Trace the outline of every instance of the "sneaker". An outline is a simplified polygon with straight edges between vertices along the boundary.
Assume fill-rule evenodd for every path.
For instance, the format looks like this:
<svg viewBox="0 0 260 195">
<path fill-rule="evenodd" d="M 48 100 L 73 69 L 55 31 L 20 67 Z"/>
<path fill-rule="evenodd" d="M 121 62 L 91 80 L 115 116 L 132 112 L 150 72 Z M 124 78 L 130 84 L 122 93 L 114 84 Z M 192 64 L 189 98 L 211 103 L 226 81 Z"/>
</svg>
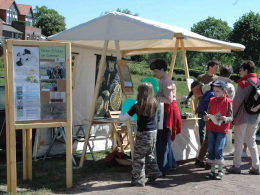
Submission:
<svg viewBox="0 0 260 195">
<path fill-rule="evenodd" d="M 214 174 L 216 173 L 211 171 L 208 175 L 205 176 L 205 179 L 211 180 L 215 179 L 216 174 Z"/>
<path fill-rule="evenodd" d="M 241 158 L 247 158 L 248 156 L 249 155 L 245 152 L 243 152 Z"/>
<path fill-rule="evenodd" d="M 224 177 L 224 172 L 223 171 L 219 171 L 217 175 L 216 173 L 215 179 L 218 180 L 222 180 L 223 175 Z"/>
<path fill-rule="evenodd" d="M 259 175 L 259 169 L 260 168 L 256 169 L 252 167 L 251 169 L 250 167 L 249 174 L 258 175 Z"/>
<path fill-rule="evenodd" d="M 146 183 L 148 179 L 147 178 L 139 180 L 140 181 L 135 181 L 133 177 L 132 176 L 131 185 L 134 186 L 141 187 L 145 187 L 145 183 Z"/>
<path fill-rule="evenodd" d="M 226 168 L 226 171 L 231 174 L 233 173 L 234 174 L 240 174 L 241 172 L 240 166 L 239 168 L 238 168 L 233 165 L 232 167 Z"/>
<path fill-rule="evenodd" d="M 152 175 L 154 176 L 149 177 L 147 182 L 150 183 L 150 182 L 154 182 L 155 180 L 163 175 L 161 172 L 157 172 L 159 173 Z"/>
<path fill-rule="evenodd" d="M 204 162 L 197 159 L 195 162 L 195 165 L 201 168 L 205 168 L 205 163 Z"/>
<path fill-rule="evenodd" d="M 205 165 L 205 170 L 210 170 L 211 168 L 211 164 L 207 163 Z"/>
</svg>

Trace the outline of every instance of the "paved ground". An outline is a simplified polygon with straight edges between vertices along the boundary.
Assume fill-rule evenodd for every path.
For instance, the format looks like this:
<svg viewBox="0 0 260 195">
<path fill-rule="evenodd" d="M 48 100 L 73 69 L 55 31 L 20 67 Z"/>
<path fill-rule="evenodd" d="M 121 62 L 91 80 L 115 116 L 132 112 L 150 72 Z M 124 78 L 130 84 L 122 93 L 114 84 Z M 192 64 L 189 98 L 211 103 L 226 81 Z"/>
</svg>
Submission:
<svg viewBox="0 0 260 195">
<path fill-rule="evenodd" d="M 130 172 L 132 168 L 128 167 L 124 172 L 114 172 L 97 175 L 90 175 L 86 180 L 81 182 L 81 184 L 75 186 L 67 191 L 67 194 L 89 194 L 120 194 L 124 195 L 139 194 L 163 194 L 194 195 L 209 194 L 220 195 L 237 194 L 235 195 L 244 194 L 251 194 L 260 195 L 260 176 L 256 175 L 249 175 L 248 170 L 251 164 L 251 158 L 243 158 L 242 167 L 241 165 L 242 171 L 241 175 L 227 174 L 224 176 L 222 181 L 213 180 L 209 181 L 204 179 L 205 175 L 209 172 L 201 168 L 197 168 L 193 165 L 194 162 L 187 163 L 179 166 L 178 170 L 172 170 L 166 177 L 160 178 L 150 185 L 143 187 L 132 187 L 130 184 L 131 176 Z M 225 155 L 226 166 L 232 165 L 233 156 Z M 258 149 L 260 152 L 260 145 L 258 145 Z"/>
</svg>

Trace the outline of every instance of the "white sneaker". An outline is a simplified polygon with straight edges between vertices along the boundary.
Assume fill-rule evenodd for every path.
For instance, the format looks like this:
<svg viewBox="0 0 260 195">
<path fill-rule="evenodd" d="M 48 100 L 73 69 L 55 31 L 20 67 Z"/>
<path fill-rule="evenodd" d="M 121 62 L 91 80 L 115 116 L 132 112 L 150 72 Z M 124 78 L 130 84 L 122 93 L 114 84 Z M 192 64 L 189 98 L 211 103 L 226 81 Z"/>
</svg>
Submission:
<svg viewBox="0 0 260 195">
<path fill-rule="evenodd" d="M 249 155 L 245 152 L 243 152 L 241 158 L 247 158 L 248 156 Z"/>
</svg>

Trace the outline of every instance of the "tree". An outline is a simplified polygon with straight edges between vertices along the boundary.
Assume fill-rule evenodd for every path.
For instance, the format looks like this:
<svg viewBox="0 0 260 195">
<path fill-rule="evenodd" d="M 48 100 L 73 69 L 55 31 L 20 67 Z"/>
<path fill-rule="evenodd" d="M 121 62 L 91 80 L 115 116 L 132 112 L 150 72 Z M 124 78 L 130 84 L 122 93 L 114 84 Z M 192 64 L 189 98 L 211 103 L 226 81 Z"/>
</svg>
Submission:
<svg viewBox="0 0 260 195">
<path fill-rule="evenodd" d="M 61 16 L 57 11 L 53 9 L 49 9 L 45 6 L 39 7 L 40 6 L 36 6 L 34 13 L 35 17 L 34 26 L 42 29 L 42 34 L 46 36 L 49 36 L 57 33 L 62 31 L 66 29 L 65 18 L 66 17 Z"/>
<path fill-rule="evenodd" d="M 131 15 L 136 16 L 140 15 L 137 13 L 133 13 L 128 9 L 123 9 L 117 8 L 116 11 L 119 12 Z M 104 14 L 102 11 L 101 15 L 103 15 L 109 13 L 109 11 L 105 11 Z"/>
<path fill-rule="evenodd" d="M 231 33 L 231 29 L 228 25 L 226 21 L 222 21 L 221 19 L 216 19 L 213 17 L 208 17 L 207 19 L 199 22 L 193 25 L 193 26 L 190 31 L 197 33 L 206 37 L 224 41 L 229 41 L 230 33 Z M 188 61 L 193 63 L 193 66 L 201 66 L 201 65 L 206 63 L 210 60 L 214 60 L 213 59 L 221 61 L 222 63 L 226 63 L 230 64 L 234 61 L 231 60 L 233 59 L 230 54 L 209 53 L 193 52 L 187 52 L 187 55 Z"/>
<path fill-rule="evenodd" d="M 242 52 L 236 52 L 236 56 L 238 57 L 238 62 L 236 63 L 240 64 L 242 60 L 250 60 L 254 61 L 256 65 L 260 66 L 260 14 L 258 13 L 250 12 L 246 14 L 245 14 L 236 21 L 233 26 L 233 30 L 230 36 L 230 40 L 233 42 L 241 43 L 242 44 L 246 47 L 244 51 Z"/>
</svg>

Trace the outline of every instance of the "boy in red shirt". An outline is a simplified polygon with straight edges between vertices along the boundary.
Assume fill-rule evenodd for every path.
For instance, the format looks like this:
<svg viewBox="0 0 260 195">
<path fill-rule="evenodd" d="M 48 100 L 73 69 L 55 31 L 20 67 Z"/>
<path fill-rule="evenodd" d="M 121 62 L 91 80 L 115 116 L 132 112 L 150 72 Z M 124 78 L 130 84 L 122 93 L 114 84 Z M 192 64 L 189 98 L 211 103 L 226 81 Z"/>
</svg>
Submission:
<svg viewBox="0 0 260 195">
<path fill-rule="evenodd" d="M 223 81 L 218 81 L 213 84 L 213 89 L 216 97 L 211 97 L 208 108 L 208 113 L 211 115 L 216 115 L 217 113 L 221 113 L 221 116 L 217 119 L 223 122 L 219 125 L 214 123 L 210 120 L 209 114 L 205 116 L 205 121 L 207 121 L 206 129 L 208 132 L 208 148 L 209 154 L 208 159 L 208 163 L 211 164 L 211 172 L 204 178 L 209 179 L 214 179 L 221 180 L 224 174 L 223 171 L 224 160 L 223 155 L 223 151 L 225 144 L 226 139 L 226 135 L 229 131 L 230 123 L 232 122 L 233 118 L 232 100 L 226 96 L 226 83 Z M 215 165 L 218 165 L 218 174 L 215 173 Z"/>
</svg>

